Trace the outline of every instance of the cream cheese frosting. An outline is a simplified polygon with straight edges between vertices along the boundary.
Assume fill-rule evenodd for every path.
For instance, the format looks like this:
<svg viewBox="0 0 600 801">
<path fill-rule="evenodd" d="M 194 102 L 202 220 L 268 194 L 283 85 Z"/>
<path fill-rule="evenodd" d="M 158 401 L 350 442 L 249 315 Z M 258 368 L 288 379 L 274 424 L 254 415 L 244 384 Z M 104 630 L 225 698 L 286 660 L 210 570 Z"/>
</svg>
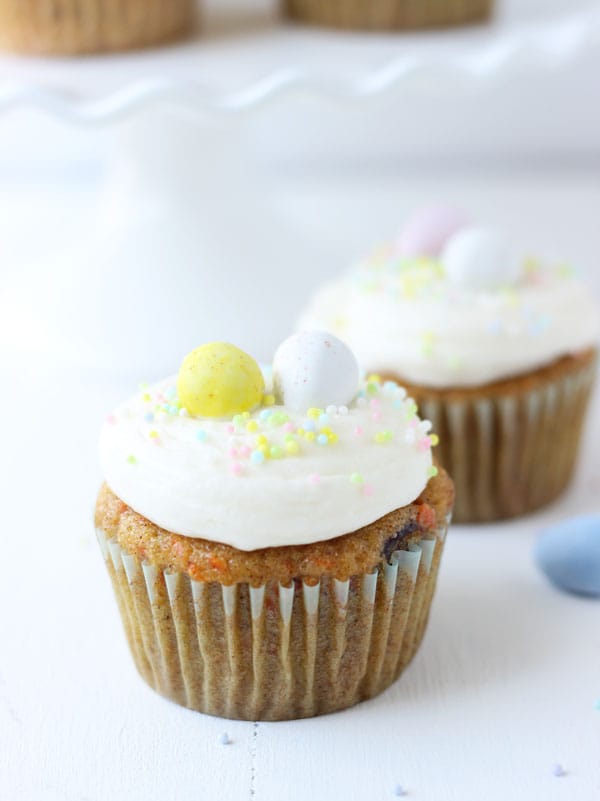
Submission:
<svg viewBox="0 0 600 801">
<path fill-rule="evenodd" d="M 274 398 L 267 394 L 261 407 L 226 420 L 189 416 L 178 402 L 175 377 L 145 389 L 115 410 L 108 418 L 100 435 L 100 462 L 107 484 L 125 503 L 157 525 L 175 533 L 225 543 L 242 550 L 317 542 L 349 533 L 416 499 L 436 471 L 430 450 L 437 438 L 430 432 L 431 424 L 418 418 L 414 401 L 394 382 L 381 383 L 375 377 L 362 384 L 356 397 L 346 406 L 309 409 L 301 413 L 273 403 Z"/>
<path fill-rule="evenodd" d="M 520 263 L 510 282 L 488 285 L 480 281 L 455 283 L 445 271 L 442 259 L 402 259 L 394 245 L 380 249 L 339 280 L 323 287 L 316 295 L 300 319 L 299 327 L 324 327 L 336 334 L 352 348 L 363 368 L 392 374 L 407 382 L 437 388 L 474 386 L 514 376 L 546 365 L 563 356 L 580 352 L 594 345 L 598 338 L 600 312 L 587 288 L 568 269 L 547 266 L 531 261 Z"/>
</svg>

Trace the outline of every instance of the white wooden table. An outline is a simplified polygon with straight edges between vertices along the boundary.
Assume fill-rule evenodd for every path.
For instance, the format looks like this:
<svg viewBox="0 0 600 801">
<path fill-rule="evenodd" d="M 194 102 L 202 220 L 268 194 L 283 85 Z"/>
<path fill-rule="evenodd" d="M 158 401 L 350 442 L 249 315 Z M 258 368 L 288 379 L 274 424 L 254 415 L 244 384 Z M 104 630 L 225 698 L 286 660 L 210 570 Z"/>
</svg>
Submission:
<svg viewBox="0 0 600 801">
<path fill-rule="evenodd" d="M 92 501 L 100 478 L 96 464 L 96 436 L 105 412 L 136 384 L 134 378 L 117 380 L 92 372 L 68 370 L 10 348 L 5 337 L 2 346 L 0 470 L 2 509 L 0 612 L 0 800 L 5 801 L 297 801 L 370 801 L 394 798 L 397 784 L 415 801 L 597 801 L 600 796 L 600 608 L 600 602 L 563 595 L 550 587 L 533 565 L 530 547 L 542 526 L 578 511 L 598 511 L 600 504 L 600 404 L 596 402 L 576 484 L 564 499 L 541 514 L 514 523 L 478 528 L 454 528 L 450 533 L 430 625 L 423 646 L 402 679 L 379 698 L 333 716 L 296 722 L 256 724 L 215 719 L 182 709 L 154 694 L 135 674 L 91 526 Z M 578 261 L 591 264 L 598 254 L 597 223 L 600 193 L 592 175 L 545 177 L 543 181 L 449 177 L 444 196 L 471 203 L 526 232 L 528 213 L 538 242 L 544 230 L 552 245 L 574 241 Z M 45 208 L 46 244 L 54 221 L 76 213 L 81 197 L 53 209 L 45 200 L 0 192 L 0 236 L 9 219 L 12 235 Z M 382 215 L 365 223 L 363 211 L 373 186 L 353 206 L 346 192 L 321 196 L 348 222 L 354 213 L 359 228 L 349 230 L 343 248 L 391 223 L 391 182 L 375 193 L 382 203 Z M 438 178 L 403 180 L 402 207 L 431 191 Z M 304 222 L 313 235 L 320 223 L 306 183 Z M 288 198 L 287 210 L 302 219 L 302 192 Z M 556 762 L 564 766 L 565 776 L 553 775 Z M 231 737 L 229 746 L 219 743 L 224 731 Z"/>
</svg>

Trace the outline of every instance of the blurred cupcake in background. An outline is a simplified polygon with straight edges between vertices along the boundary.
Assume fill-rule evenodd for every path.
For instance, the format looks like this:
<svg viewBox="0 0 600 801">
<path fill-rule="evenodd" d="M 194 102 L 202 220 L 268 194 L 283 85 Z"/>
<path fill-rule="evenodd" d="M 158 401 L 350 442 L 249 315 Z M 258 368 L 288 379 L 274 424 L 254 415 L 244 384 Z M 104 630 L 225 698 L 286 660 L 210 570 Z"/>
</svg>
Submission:
<svg viewBox="0 0 600 801">
<path fill-rule="evenodd" d="M 251 356 L 226 342 L 203 345 L 185 358 L 178 376 L 146 388 L 110 415 L 101 433 L 100 454 L 105 480 L 96 505 L 96 531 L 112 582 L 135 664 L 143 678 L 158 692 L 192 709 L 224 717 L 273 720 L 306 717 L 342 709 L 381 692 L 400 675 L 417 650 L 425 631 L 453 500 L 453 481 L 433 464 L 431 422 L 418 419 L 414 402 L 395 382 L 360 378 L 357 361 L 345 344 L 324 332 L 304 332 L 285 340 L 274 357 L 272 389 Z"/>
<path fill-rule="evenodd" d="M 284 0 L 284 8 L 289 16 L 307 23 L 343 29 L 374 30 L 394 30 L 445 27 L 460 25 L 483 21 L 491 15 L 493 0 L 408 0 Z"/>
<path fill-rule="evenodd" d="M 193 30 L 195 22 L 196 0 L 27 0 L 0 0 L 0 48 L 25 54 L 46 55 L 75 55 L 143 48 L 175 40 L 185 36 Z"/>
<path fill-rule="evenodd" d="M 494 229 L 470 226 L 464 216 L 451 209 L 440 207 L 422 210 L 407 222 L 397 241 L 379 248 L 336 282 L 320 289 L 300 320 L 300 327 L 327 326 L 351 346 L 365 369 L 399 381 L 417 401 L 422 414 L 431 420 L 440 437 L 438 460 L 452 474 L 456 487 L 455 521 L 466 522 L 491 521 L 524 514 L 553 501 L 568 485 L 574 470 L 584 421 L 596 369 L 599 310 L 584 284 L 568 268 L 517 257 L 505 237 Z"/>
</svg>

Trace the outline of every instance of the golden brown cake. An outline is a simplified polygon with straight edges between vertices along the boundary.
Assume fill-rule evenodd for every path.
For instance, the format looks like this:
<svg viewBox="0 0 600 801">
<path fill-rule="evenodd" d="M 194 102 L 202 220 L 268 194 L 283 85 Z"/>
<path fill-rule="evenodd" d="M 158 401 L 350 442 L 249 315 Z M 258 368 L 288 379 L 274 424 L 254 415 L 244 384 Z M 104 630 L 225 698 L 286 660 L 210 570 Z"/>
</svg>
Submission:
<svg viewBox="0 0 600 801">
<path fill-rule="evenodd" d="M 284 9 L 290 17 L 313 24 L 344 29 L 373 30 L 394 30 L 445 27 L 479 22 L 488 18 L 493 6 L 493 0 L 284 0 Z"/>
<path fill-rule="evenodd" d="M 318 291 L 299 322 L 301 326 L 331 329 L 352 347 L 365 368 L 400 382 L 417 401 L 422 414 L 431 420 L 441 442 L 437 457 L 455 481 L 457 499 L 454 516 L 456 522 L 486 522 L 526 514 L 554 500 L 566 489 L 574 473 L 584 422 L 596 371 L 600 310 L 585 284 L 565 267 L 516 256 L 510 243 L 495 229 L 470 225 L 461 213 L 444 207 L 432 207 L 417 213 L 407 222 L 396 241 L 380 247 L 345 276 Z"/>
<path fill-rule="evenodd" d="M 26 54 L 43 55 L 74 55 L 143 48 L 168 42 L 186 36 L 194 27 L 196 7 L 195 0 L 0 0 L 0 48 Z"/>
<path fill-rule="evenodd" d="M 95 521 L 98 538 L 114 588 L 129 645 L 139 673 L 159 693 L 192 709 L 229 718 L 276 720 L 311 716 L 342 709 L 379 693 L 398 677 L 417 649 L 425 630 L 453 500 L 453 485 L 446 473 L 432 465 L 430 424 L 417 418 L 413 402 L 395 382 L 359 382 L 357 365 L 350 351 L 331 335 L 311 331 L 283 342 L 274 362 L 274 394 L 262 388 L 251 357 L 223 342 L 200 347 L 186 358 L 176 385 L 171 379 L 144 390 L 109 416 L 101 437 L 101 459 L 106 481 L 98 496 Z"/>
</svg>

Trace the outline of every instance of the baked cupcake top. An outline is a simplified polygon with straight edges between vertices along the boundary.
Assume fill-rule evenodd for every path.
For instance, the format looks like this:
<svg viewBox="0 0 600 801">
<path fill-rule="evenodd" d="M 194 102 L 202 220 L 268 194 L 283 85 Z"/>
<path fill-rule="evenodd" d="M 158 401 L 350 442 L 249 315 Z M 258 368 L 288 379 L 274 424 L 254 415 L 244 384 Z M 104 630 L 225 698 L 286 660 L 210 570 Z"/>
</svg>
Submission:
<svg viewBox="0 0 600 801">
<path fill-rule="evenodd" d="M 109 415 L 100 435 L 100 461 L 108 487 L 134 510 L 162 528 L 188 537 L 200 537 L 246 550 L 324 541 L 351 532 L 415 500 L 436 472 L 430 449 L 438 442 L 429 422 L 418 419 L 416 404 L 399 385 L 373 376 L 361 381 L 356 358 L 342 342 L 326 332 L 302 332 L 286 340 L 276 352 L 272 368 L 261 371 L 254 359 L 230 344 L 214 343 L 198 348 L 185 358 L 178 376 L 141 388 L 140 392 Z"/>
<path fill-rule="evenodd" d="M 469 226 L 461 215 L 446 208 L 432 208 L 411 218 L 396 241 L 380 247 L 334 283 L 321 288 L 301 318 L 300 327 L 322 326 L 334 332 L 350 345 L 364 368 L 398 376 L 407 382 L 432 387 L 467 387 L 504 379 L 542 367 L 564 356 L 581 352 L 597 343 L 600 311 L 583 283 L 565 265 L 547 265 L 530 258 L 518 258 L 502 235 L 494 229 Z"/>
</svg>

